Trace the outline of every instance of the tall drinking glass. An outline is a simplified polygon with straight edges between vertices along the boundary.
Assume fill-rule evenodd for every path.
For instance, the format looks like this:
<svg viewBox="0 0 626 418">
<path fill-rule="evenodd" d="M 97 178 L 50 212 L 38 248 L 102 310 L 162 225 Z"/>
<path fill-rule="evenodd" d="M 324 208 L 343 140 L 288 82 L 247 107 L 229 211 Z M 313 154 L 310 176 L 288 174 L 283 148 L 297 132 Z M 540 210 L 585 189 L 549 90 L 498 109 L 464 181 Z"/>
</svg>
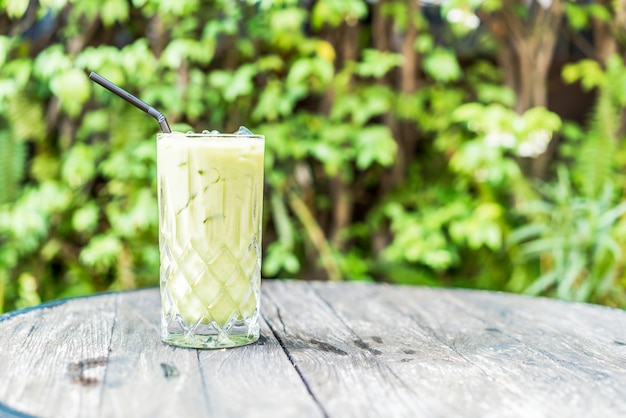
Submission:
<svg viewBox="0 0 626 418">
<path fill-rule="evenodd" d="M 162 309 L 161 335 L 164 342 L 178 346 L 198 348 L 219 348 L 246 345 L 259 339 L 260 287 L 263 181 L 264 136 L 258 135 L 161 133 L 157 135 L 157 158 L 160 262 L 160 282 Z"/>
</svg>

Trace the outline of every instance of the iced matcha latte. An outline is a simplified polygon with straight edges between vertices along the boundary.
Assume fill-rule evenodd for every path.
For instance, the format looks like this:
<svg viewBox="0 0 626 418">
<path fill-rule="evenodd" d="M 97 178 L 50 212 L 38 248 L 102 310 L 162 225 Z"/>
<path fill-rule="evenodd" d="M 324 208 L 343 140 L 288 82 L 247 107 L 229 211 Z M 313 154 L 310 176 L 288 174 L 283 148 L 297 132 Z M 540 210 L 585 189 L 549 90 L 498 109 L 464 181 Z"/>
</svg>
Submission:
<svg viewBox="0 0 626 418">
<path fill-rule="evenodd" d="M 264 137 L 255 135 L 197 134 L 168 133 L 157 135 L 157 159 L 160 247 L 160 280 L 162 304 L 162 340 L 173 345 L 200 348 L 216 348 L 238 346 L 257 341 L 259 334 L 258 326 L 260 286 Z"/>
</svg>

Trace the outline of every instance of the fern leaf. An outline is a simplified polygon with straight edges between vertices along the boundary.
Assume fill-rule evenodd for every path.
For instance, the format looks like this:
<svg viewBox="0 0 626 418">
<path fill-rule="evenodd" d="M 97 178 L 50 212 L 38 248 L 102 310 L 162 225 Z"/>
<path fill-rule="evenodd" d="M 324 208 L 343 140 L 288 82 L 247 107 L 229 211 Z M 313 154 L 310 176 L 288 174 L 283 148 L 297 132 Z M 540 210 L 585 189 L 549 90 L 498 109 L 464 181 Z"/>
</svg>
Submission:
<svg viewBox="0 0 626 418">
<path fill-rule="evenodd" d="M 24 172 L 26 156 L 26 147 L 24 142 L 15 140 L 14 136 L 7 130 L 2 130 L 0 133 L 0 204 L 14 201 L 17 197 L 19 190 L 20 183 L 22 179 Z"/>
<path fill-rule="evenodd" d="M 584 196 L 591 198 L 597 198 L 602 192 L 604 187 L 610 180 L 615 162 L 617 135 L 620 123 L 618 110 L 614 104 L 608 87 L 604 86 L 600 88 L 596 105 L 593 111 L 590 129 L 581 147 L 576 163 L 579 176 L 579 183 Z"/>
</svg>

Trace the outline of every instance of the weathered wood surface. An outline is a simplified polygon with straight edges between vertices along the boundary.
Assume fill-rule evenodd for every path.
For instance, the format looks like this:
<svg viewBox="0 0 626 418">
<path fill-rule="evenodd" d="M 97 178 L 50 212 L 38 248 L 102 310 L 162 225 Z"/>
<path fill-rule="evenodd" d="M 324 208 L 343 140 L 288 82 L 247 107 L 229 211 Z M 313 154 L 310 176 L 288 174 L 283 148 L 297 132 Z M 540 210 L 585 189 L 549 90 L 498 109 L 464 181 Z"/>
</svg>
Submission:
<svg viewBox="0 0 626 418">
<path fill-rule="evenodd" d="M 0 416 L 73 417 L 204 417 L 208 416 L 229 417 L 389 417 L 554 417 L 626 417 L 626 312 L 602 307 L 496 293 L 366 284 L 274 281 L 263 282 L 262 337 L 258 344 L 227 350 L 206 351 L 176 348 L 160 343 L 158 289 L 101 295 L 58 302 L 41 307 L 0 316 Z"/>
</svg>

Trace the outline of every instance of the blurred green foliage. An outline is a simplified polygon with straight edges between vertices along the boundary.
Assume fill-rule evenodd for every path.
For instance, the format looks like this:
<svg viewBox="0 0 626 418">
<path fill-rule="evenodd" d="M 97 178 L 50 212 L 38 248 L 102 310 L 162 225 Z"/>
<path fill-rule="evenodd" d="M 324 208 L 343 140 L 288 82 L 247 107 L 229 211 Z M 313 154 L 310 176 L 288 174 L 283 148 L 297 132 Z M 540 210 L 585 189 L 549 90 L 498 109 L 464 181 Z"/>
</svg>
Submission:
<svg viewBox="0 0 626 418">
<path fill-rule="evenodd" d="M 155 168 L 155 121 L 87 79 L 88 71 L 96 71 L 164 112 L 175 130 L 235 129 L 241 124 L 267 136 L 263 276 L 377 281 L 498 289 L 624 306 L 624 178 L 619 169 L 624 163 L 623 135 L 626 82 L 623 59 L 614 56 L 604 64 L 591 58 L 564 68 L 563 80 L 600 92 L 591 121 L 566 121 L 542 105 L 516 111 L 517 93 L 506 86 L 507 71 L 486 58 L 465 59 L 455 46 L 474 38 L 489 57 L 496 55 L 498 45 L 491 34 L 471 25 L 483 13 L 498 13 L 501 1 L 454 0 L 436 12 L 452 21 L 462 11 L 467 19 L 435 28 L 425 9 L 410 1 L 184 0 L 0 0 L 0 299 L 0 312 L 54 299 L 113 289 L 158 285 L 158 261 Z M 570 27 L 579 31 L 612 17 L 605 5 L 567 1 L 564 8 Z M 530 175 L 524 167 L 544 154 L 554 138 L 560 138 L 543 181 Z"/>
</svg>

